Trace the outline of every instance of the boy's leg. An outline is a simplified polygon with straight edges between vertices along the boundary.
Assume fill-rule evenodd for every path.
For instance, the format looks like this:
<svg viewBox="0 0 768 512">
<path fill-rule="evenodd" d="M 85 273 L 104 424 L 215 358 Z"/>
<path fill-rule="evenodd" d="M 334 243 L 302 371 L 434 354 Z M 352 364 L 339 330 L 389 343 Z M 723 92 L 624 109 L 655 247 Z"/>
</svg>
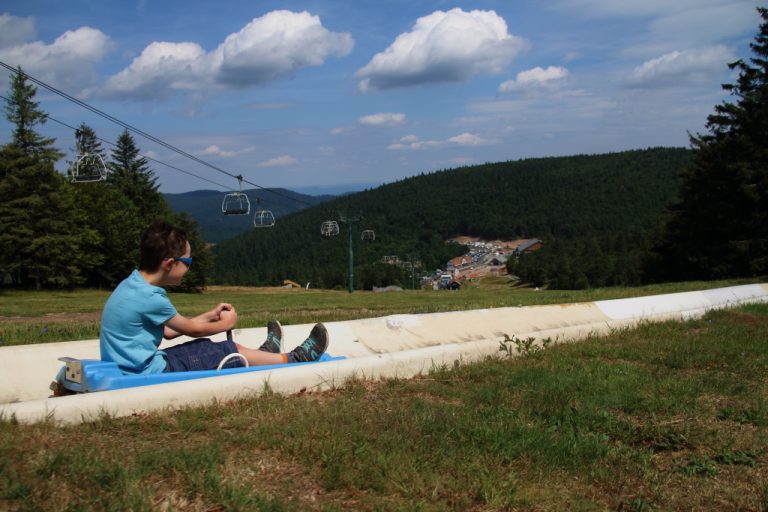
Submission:
<svg viewBox="0 0 768 512">
<path fill-rule="evenodd" d="M 271 353 L 277 353 L 281 352 L 282 329 L 280 322 L 274 319 L 268 322 L 267 327 L 267 337 L 265 341 L 258 350 L 259 350 Z"/>
<path fill-rule="evenodd" d="M 287 354 L 288 362 L 311 362 L 316 361 L 320 358 L 327 348 L 328 344 L 328 334 L 326 328 L 322 323 L 318 323 L 313 328 L 308 338 L 303 343 Z"/>
<path fill-rule="evenodd" d="M 287 361 L 286 355 L 281 353 L 272 353 L 258 349 L 254 349 L 243 346 L 237 343 L 235 343 L 238 352 L 246 357 L 250 366 L 270 365 L 286 363 Z"/>
<path fill-rule="evenodd" d="M 313 328 L 308 338 L 299 346 L 289 353 L 272 353 L 264 351 L 260 349 L 251 349 L 235 343 L 238 352 L 246 357 L 251 366 L 278 364 L 282 363 L 311 362 L 318 360 L 327 348 L 328 342 L 328 335 L 324 324 L 318 323 Z"/>
</svg>

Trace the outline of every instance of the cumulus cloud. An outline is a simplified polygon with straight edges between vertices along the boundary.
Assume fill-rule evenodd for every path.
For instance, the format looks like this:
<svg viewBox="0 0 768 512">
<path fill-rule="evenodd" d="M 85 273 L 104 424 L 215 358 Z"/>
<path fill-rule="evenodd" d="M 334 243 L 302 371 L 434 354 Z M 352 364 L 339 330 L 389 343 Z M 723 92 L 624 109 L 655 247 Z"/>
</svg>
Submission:
<svg viewBox="0 0 768 512">
<path fill-rule="evenodd" d="M 359 118 L 359 123 L 363 125 L 378 126 L 394 126 L 404 124 L 406 120 L 406 115 L 402 113 L 378 113 Z"/>
<path fill-rule="evenodd" d="M 291 156 L 287 155 L 276 157 L 258 164 L 257 163 L 257 167 L 261 168 L 274 167 L 281 167 L 293 165 L 299 161 L 297 159 Z"/>
<path fill-rule="evenodd" d="M 474 10 L 467 13 L 458 7 L 447 12 L 436 11 L 417 20 L 410 32 L 400 34 L 386 50 L 375 55 L 367 65 L 357 71 L 356 76 L 360 78 L 359 89 L 363 92 L 373 89 L 387 89 L 405 86 L 438 82 L 459 82 L 479 74 L 497 74 L 503 71 L 513 58 L 529 46 L 525 39 L 509 34 L 505 20 L 493 11 Z"/>
<path fill-rule="evenodd" d="M 14 46 L 22 44 L 34 38 L 35 34 L 35 19 L 32 17 L 17 17 L 3 12 L 0 16 L 0 48 L 5 48 L 10 46 Z"/>
<path fill-rule="evenodd" d="M 234 151 L 228 150 L 224 150 L 217 145 L 211 145 L 197 153 L 204 156 L 217 156 L 223 158 L 230 158 L 244 154 L 252 152 L 255 150 L 255 147 L 248 147 L 241 150 Z"/>
<path fill-rule="evenodd" d="M 132 96 L 141 99 L 158 98 L 180 90 L 206 91 L 211 89 L 238 88 L 261 84 L 283 77 L 292 77 L 300 68 L 322 65 L 329 56 L 344 56 L 350 52 L 354 44 L 351 34 L 332 32 L 323 27 L 320 18 L 309 13 L 278 10 L 254 19 L 238 32 L 231 34 L 214 50 L 207 52 L 195 42 L 153 42 L 126 68 L 108 80 L 102 92 L 108 95 Z"/>
<path fill-rule="evenodd" d="M 474 147 L 498 144 L 499 142 L 493 139 L 485 139 L 475 134 L 466 132 L 443 140 L 420 140 L 416 135 L 408 135 L 401 138 L 389 145 L 387 149 L 394 150 L 421 150 L 437 148 L 454 147 Z"/>
<path fill-rule="evenodd" d="M 735 60 L 733 53 L 727 48 L 722 45 L 695 50 L 675 51 L 647 61 L 633 70 L 628 78 L 628 84 L 632 86 L 645 87 L 653 87 L 673 85 L 704 80 L 725 70 L 728 62 Z"/>
<path fill-rule="evenodd" d="M 554 82 L 566 78 L 569 74 L 567 69 L 563 67 L 550 66 L 545 69 L 537 67 L 524 71 L 519 72 L 514 80 L 509 80 L 502 83 L 499 87 L 498 92 L 503 93 L 522 91 L 544 87 L 550 85 Z"/>
<path fill-rule="evenodd" d="M 101 60 L 112 48 L 112 43 L 108 36 L 96 29 L 88 27 L 82 27 L 75 30 L 67 31 L 49 44 L 39 41 L 24 43 L 0 48 L 0 60 L 14 66 L 21 65 L 24 71 L 35 77 L 60 87 L 70 87 L 81 84 L 93 78 L 93 66 Z M 3 27 L 0 27 L 0 33 L 5 38 Z"/>
</svg>

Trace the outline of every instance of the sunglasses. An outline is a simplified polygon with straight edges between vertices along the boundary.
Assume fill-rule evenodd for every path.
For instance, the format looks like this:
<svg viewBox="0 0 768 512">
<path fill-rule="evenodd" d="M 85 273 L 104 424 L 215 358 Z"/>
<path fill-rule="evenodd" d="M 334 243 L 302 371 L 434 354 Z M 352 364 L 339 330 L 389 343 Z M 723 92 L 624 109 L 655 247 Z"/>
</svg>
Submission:
<svg viewBox="0 0 768 512">
<path fill-rule="evenodd" d="M 182 263 L 188 268 L 192 265 L 192 261 L 193 261 L 192 257 L 171 257 L 165 259 L 171 259 Z"/>
</svg>

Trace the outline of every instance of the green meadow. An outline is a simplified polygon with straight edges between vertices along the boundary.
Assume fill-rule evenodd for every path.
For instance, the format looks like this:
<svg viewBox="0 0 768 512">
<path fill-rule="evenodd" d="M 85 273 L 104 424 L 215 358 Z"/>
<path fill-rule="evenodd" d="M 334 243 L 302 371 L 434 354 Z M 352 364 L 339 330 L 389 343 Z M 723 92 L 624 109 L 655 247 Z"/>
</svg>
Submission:
<svg viewBox="0 0 768 512">
<path fill-rule="evenodd" d="M 560 290 L 552 291 L 513 286 L 506 277 L 490 277 L 468 284 L 458 291 L 406 290 L 399 292 L 375 293 L 368 291 L 311 290 L 277 288 L 211 287 L 201 294 L 171 293 L 170 298 L 181 314 L 192 316 L 207 310 L 221 301 L 234 304 L 239 316 L 238 326 L 243 328 L 264 326 L 270 318 L 278 318 L 284 325 L 336 321 L 383 316 L 394 314 L 425 313 L 499 307 L 580 302 L 688 291 L 750 283 L 749 279 L 704 282 L 667 283 L 630 288 L 602 288 L 586 290 Z M 100 313 L 110 291 L 84 289 L 71 291 L 26 291 L 0 290 L 0 338 L 4 345 L 24 344 L 97 338 Z"/>
<path fill-rule="evenodd" d="M 767 510 L 768 499 L 768 304 L 710 313 L 698 320 L 649 324 L 572 344 L 559 344 L 511 358 L 502 350 L 497 358 L 456 368 L 435 368 L 428 374 L 410 380 L 350 381 L 330 391 L 284 396 L 269 393 L 249 399 L 119 419 L 106 417 L 74 427 L 58 427 L 52 424 L 20 425 L 9 419 L 0 422 L 0 510 L 104 510 L 247 511 L 546 510 Z"/>
</svg>

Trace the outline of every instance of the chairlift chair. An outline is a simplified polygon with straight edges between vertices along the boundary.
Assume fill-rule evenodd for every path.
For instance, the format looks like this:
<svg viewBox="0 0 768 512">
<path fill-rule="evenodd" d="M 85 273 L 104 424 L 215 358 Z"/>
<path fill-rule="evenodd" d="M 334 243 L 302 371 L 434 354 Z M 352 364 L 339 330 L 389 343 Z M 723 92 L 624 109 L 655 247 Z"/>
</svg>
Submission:
<svg viewBox="0 0 768 512">
<path fill-rule="evenodd" d="M 361 240 L 371 240 L 371 241 L 375 240 L 375 234 L 373 230 L 363 230 L 361 234 Z"/>
<path fill-rule="evenodd" d="M 254 219 L 254 228 L 266 228 L 275 226 L 275 218 L 273 214 L 270 210 L 259 209 L 255 212 Z"/>
<path fill-rule="evenodd" d="M 222 213 L 225 215 L 247 215 L 250 211 L 250 202 L 246 194 L 242 192 L 231 192 L 226 194 L 222 203 Z"/>
<path fill-rule="evenodd" d="M 107 168 L 101 156 L 97 153 L 83 153 L 70 169 L 72 183 L 85 183 L 103 181 L 107 179 Z"/>
<path fill-rule="evenodd" d="M 321 226 L 321 235 L 325 237 L 331 237 L 339 235 L 339 224 L 335 221 L 324 221 Z"/>
</svg>

